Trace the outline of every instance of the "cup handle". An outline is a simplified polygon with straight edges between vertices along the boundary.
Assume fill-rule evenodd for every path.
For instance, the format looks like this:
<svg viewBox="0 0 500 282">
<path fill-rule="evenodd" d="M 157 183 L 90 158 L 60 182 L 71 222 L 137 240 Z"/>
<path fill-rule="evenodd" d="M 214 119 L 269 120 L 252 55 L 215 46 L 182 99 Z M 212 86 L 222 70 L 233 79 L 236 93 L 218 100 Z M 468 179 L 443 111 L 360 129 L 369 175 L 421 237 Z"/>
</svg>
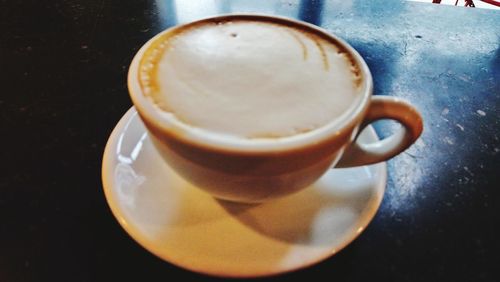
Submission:
<svg viewBox="0 0 500 282">
<path fill-rule="evenodd" d="M 414 107 L 408 103 L 398 98 L 387 96 L 373 96 L 369 108 L 359 130 L 358 134 L 352 144 L 347 148 L 342 157 L 335 167 L 342 168 L 366 165 L 384 161 L 389 159 L 404 151 L 416 141 L 421 134 L 423 129 L 423 124 L 422 117 Z M 403 125 L 399 130 L 390 136 L 382 140 L 368 144 L 362 144 L 357 141 L 359 135 L 362 130 L 371 123 L 381 119 L 391 119 L 396 121 Z"/>
</svg>

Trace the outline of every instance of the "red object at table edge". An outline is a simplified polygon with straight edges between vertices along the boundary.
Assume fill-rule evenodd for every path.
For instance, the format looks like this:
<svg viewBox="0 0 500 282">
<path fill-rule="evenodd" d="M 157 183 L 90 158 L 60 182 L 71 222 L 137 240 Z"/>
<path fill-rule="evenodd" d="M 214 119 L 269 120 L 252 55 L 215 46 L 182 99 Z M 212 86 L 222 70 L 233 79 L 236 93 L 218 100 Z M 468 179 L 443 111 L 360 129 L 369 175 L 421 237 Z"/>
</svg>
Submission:
<svg viewBox="0 0 500 282">
<path fill-rule="evenodd" d="M 494 0 L 479 0 L 481 1 L 495 6 L 500 7 L 500 1 Z M 435 3 L 440 4 L 442 0 L 433 0 L 432 3 Z"/>
<path fill-rule="evenodd" d="M 494 5 L 498 7 L 500 7 L 500 1 L 494 0 L 481 0 L 481 1 L 489 4 Z"/>
</svg>

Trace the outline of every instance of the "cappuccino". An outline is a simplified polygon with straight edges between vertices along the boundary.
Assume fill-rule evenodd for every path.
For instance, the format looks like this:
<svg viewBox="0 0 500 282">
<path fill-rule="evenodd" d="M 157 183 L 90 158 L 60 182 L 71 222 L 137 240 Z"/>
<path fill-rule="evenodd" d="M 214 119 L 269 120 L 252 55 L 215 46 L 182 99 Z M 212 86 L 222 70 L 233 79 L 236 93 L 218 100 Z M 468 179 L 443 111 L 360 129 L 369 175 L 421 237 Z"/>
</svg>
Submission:
<svg viewBox="0 0 500 282">
<path fill-rule="evenodd" d="M 346 51 L 330 38 L 301 26 L 288 25 L 264 19 L 206 20 L 174 29 L 156 38 L 145 52 L 139 64 L 138 80 L 143 94 L 166 119 L 174 119 L 191 127 L 220 135 L 246 139 L 265 138 L 283 138 L 311 131 L 336 121 L 350 112 L 362 95 L 359 85 L 361 79 L 359 69 Z"/>
<path fill-rule="evenodd" d="M 348 167 L 371 164 L 387 160 L 408 148 L 422 132 L 422 118 L 409 103 L 397 98 L 380 96 L 372 97 L 373 83 L 368 67 L 360 55 L 348 44 L 338 37 L 310 24 L 280 17 L 251 14 L 235 14 L 219 16 L 181 25 L 162 32 L 147 42 L 137 53 L 130 65 L 128 76 L 129 94 L 156 150 L 173 170 L 195 186 L 220 199 L 249 203 L 258 203 L 294 193 L 311 185 L 333 166 Z M 397 132 L 388 137 L 390 142 L 380 141 L 362 147 L 356 141 L 360 129 L 378 119 L 392 119 L 404 125 Z"/>
</svg>

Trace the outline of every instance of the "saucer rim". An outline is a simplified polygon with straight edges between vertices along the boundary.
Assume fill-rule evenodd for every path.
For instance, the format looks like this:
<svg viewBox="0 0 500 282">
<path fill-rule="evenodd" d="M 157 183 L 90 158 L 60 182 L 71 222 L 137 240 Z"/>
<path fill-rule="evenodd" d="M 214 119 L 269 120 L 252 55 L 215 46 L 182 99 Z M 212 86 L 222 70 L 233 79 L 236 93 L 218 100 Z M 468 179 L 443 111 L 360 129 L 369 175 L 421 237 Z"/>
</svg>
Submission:
<svg viewBox="0 0 500 282">
<path fill-rule="evenodd" d="M 381 162 L 370 166 L 377 166 L 378 173 L 379 177 L 375 185 L 377 192 L 375 196 L 376 200 L 371 206 L 370 210 L 365 210 L 359 219 L 358 229 L 361 228 L 361 231 L 354 230 L 345 237 L 349 237 L 342 244 L 336 245 L 333 252 L 331 247 L 325 248 L 330 250 L 300 265 L 286 269 L 278 269 L 267 271 L 262 271 L 252 274 L 243 274 L 232 272 L 222 272 L 204 268 L 198 268 L 169 257 L 168 254 L 160 253 L 155 243 L 145 238 L 140 229 L 133 224 L 133 220 L 127 217 L 123 213 L 117 198 L 113 194 L 114 184 L 113 186 L 114 178 L 111 173 L 107 173 L 111 167 L 112 154 L 111 151 L 116 145 L 118 136 L 123 131 L 126 124 L 132 120 L 138 113 L 133 105 L 119 120 L 112 131 L 107 140 L 103 155 L 101 171 L 101 177 L 104 194 L 109 207 L 113 215 L 127 235 L 142 247 L 158 258 L 179 268 L 214 277 L 235 278 L 257 278 L 270 277 L 301 270 L 312 266 L 332 257 L 341 251 L 349 245 L 365 231 L 375 216 L 381 204 L 384 197 L 387 184 L 387 162 Z M 364 129 L 369 131 L 369 134 L 378 139 L 379 138 L 374 128 L 370 124 Z"/>
</svg>

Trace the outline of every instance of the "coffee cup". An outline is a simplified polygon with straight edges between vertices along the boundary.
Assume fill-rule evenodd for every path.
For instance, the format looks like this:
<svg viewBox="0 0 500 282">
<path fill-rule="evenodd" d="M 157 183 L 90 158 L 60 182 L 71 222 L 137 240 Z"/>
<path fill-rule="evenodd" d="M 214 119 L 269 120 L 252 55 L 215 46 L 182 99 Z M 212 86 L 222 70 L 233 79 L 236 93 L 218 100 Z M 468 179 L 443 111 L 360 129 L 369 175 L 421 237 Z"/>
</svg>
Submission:
<svg viewBox="0 0 500 282">
<path fill-rule="evenodd" d="M 170 28 L 149 40 L 136 54 L 130 66 L 128 76 L 128 89 L 134 105 L 157 151 L 180 176 L 218 199 L 247 203 L 258 203 L 288 195 L 306 188 L 333 167 L 347 167 L 367 165 L 388 160 L 405 150 L 415 142 L 423 130 L 422 118 L 416 109 L 406 101 L 391 96 L 372 96 L 373 82 L 368 66 L 355 49 L 338 37 L 314 25 L 282 17 L 251 14 L 232 14 L 208 18 Z M 387 138 L 370 144 L 360 144 L 356 138 L 364 127 L 379 119 L 390 119 L 398 122 L 403 126 Z"/>
</svg>

